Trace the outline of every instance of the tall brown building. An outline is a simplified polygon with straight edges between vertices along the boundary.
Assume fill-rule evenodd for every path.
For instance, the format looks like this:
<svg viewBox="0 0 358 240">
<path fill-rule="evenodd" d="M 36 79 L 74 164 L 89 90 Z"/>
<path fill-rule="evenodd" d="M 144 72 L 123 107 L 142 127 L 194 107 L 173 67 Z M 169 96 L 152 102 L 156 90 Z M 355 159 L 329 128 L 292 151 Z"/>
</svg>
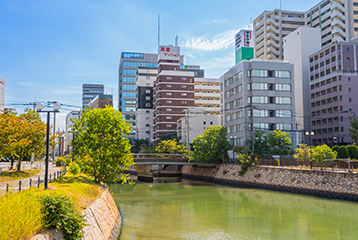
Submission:
<svg viewBox="0 0 358 240">
<path fill-rule="evenodd" d="M 171 45 L 167 46 L 163 45 L 158 47 L 158 75 L 153 85 L 154 105 L 154 113 L 153 140 L 156 141 L 162 136 L 168 133 L 176 133 L 177 129 L 177 120 L 185 116 L 184 108 L 194 108 L 194 77 L 195 73 L 191 71 L 180 71 L 180 47 Z"/>
</svg>

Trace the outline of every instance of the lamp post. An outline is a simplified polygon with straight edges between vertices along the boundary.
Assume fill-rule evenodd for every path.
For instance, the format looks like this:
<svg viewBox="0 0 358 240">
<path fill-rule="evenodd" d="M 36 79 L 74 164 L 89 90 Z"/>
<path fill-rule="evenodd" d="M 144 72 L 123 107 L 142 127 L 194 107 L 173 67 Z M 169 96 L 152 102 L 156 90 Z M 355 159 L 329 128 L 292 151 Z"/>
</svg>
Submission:
<svg viewBox="0 0 358 240">
<path fill-rule="evenodd" d="M 48 187 L 48 177 L 49 159 L 49 137 L 50 127 L 49 129 L 50 123 L 50 114 L 51 112 L 55 113 L 60 111 L 58 111 L 61 107 L 61 105 L 59 103 L 55 102 L 53 106 L 54 111 L 43 111 L 44 107 L 44 104 L 42 103 L 37 103 L 36 107 L 38 112 L 46 112 L 47 114 L 47 119 L 46 138 L 46 150 L 45 167 L 45 171 L 44 188 L 47 189 Z"/>
<path fill-rule="evenodd" d="M 310 145 L 312 145 L 312 135 L 313 137 L 315 133 L 312 131 L 310 132 L 306 131 L 305 134 L 307 136 L 309 136 L 310 141 Z"/>
</svg>

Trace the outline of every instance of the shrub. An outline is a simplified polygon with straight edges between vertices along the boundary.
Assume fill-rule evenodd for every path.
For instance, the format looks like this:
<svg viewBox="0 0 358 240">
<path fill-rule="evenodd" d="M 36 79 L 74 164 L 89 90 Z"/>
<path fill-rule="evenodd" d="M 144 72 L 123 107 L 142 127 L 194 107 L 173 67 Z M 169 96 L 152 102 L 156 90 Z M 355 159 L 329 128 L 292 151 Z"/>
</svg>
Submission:
<svg viewBox="0 0 358 240">
<path fill-rule="evenodd" d="M 72 159 L 70 158 L 65 157 L 67 156 L 62 156 L 58 158 L 57 158 L 56 162 L 55 160 L 56 166 L 60 166 L 60 164 L 61 162 L 66 165 L 69 166 L 71 165 L 72 161 Z"/>
<path fill-rule="evenodd" d="M 61 231 L 63 235 L 65 240 L 73 240 L 82 239 L 83 235 L 83 229 L 85 222 L 83 215 L 76 210 L 73 202 L 67 196 L 57 195 L 52 196 L 43 196 L 42 201 L 43 206 L 42 211 L 45 216 L 45 224 L 50 228 L 55 228 Z"/>
<path fill-rule="evenodd" d="M 243 154 L 239 153 L 238 154 L 237 159 L 239 163 L 241 166 L 241 170 L 239 172 L 239 176 L 245 175 L 244 174 L 250 166 L 254 166 L 254 159 L 248 155 Z"/>
<path fill-rule="evenodd" d="M 334 151 L 338 153 L 339 146 L 336 145 L 332 147 L 332 151 Z"/>
<path fill-rule="evenodd" d="M 341 158 L 348 158 L 349 156 L 349 152 L 346 146 L 340 146 L 338 150 L 338 156 L 336 157 Z"/>
<path fill-rule="evenodd" d="M 348 152 L 349 150 L 349 155 L 351 159 L 358 159 L 358 150 L 356 146 L 354 145 L 349 145 L 351 146 L 347 146 Z"/>
<path fill-rule="evenodd" d="M 73 162 L 68 169 L 68 172 L 74 175 L 75 175 L 75 176 L 80 174 L 81 170 L 80 166 L 75 162 Z"/>
</svg>

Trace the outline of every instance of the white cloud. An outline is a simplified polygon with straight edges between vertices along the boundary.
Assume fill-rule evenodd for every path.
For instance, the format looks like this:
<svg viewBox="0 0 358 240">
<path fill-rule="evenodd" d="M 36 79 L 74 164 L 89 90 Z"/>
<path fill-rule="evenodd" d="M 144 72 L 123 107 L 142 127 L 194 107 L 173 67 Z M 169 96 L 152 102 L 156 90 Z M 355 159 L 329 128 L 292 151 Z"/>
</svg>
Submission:
<svg viewBox="0 0 358 240">
<path fill-rule="evenodd" d="M 210 51 L 215 51 L 219 50 L 226 49 L 234 45 L 234 37 L 236 32 L 237 34 L 237 30 L 230 30 L 212 37 L 213 38 L 203 37 L 195 37 L 187 38 L 184 40 L 184 44 L 182 44 L 183 47 L 195 50 Z"/>
<path fill-rule="evenodd" d="M 214 20 L 209 20 L 204 22 L 203 24 L 217 24 L 227 22 L 229 21 L 226 19 L 212 19 Z"/>
</svg>

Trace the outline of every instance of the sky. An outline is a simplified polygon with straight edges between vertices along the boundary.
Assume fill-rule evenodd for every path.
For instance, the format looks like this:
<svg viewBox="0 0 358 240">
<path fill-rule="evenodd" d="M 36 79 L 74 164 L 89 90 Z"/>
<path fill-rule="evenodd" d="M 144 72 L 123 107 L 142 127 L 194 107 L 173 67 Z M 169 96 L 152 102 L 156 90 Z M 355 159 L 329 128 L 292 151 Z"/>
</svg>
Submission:
<svg viewBox="0 0 358 240">
<path fill-rule="evenodd" d="M 81 106 L 82 84 L 89 83 L 97 83 L 104 84 L 106 94 L 113 94 L 114 107 L 118 109 L 118 71 L 121 52 L 133 52 L 156 53 L 158 44 L 158 13 L 160 17 L 160 44 L 166 45 L 175 43 L 175 35 L 179 36 L 179 45 L 186 64 L 199 65 L 205 70 L 205 78 L 218 78 L 235 64 L 234 51 L 234 35 L 242 28 L 249 28 L 255 18 L 264 11 L 280 8 L 280 0 L 253 0 L 249 1 L 231 0 L 194 0 L 190 1 L 138 0 L 7 0 L 0 0 L 0 77 L 6 81 L 5 94 L 5 107 L 16 108 L 19 113 L 29 106 L 24 104 L 39 102 L 57 101 L 63 105 L 56 117 L 56 128 L 65 129 L 65 116 L 72 110 L 79 110 Z M 320 1 L 300 0 L 282 0 L 282 9 L 288 10 L 305 11 Z"/>
</svg>

